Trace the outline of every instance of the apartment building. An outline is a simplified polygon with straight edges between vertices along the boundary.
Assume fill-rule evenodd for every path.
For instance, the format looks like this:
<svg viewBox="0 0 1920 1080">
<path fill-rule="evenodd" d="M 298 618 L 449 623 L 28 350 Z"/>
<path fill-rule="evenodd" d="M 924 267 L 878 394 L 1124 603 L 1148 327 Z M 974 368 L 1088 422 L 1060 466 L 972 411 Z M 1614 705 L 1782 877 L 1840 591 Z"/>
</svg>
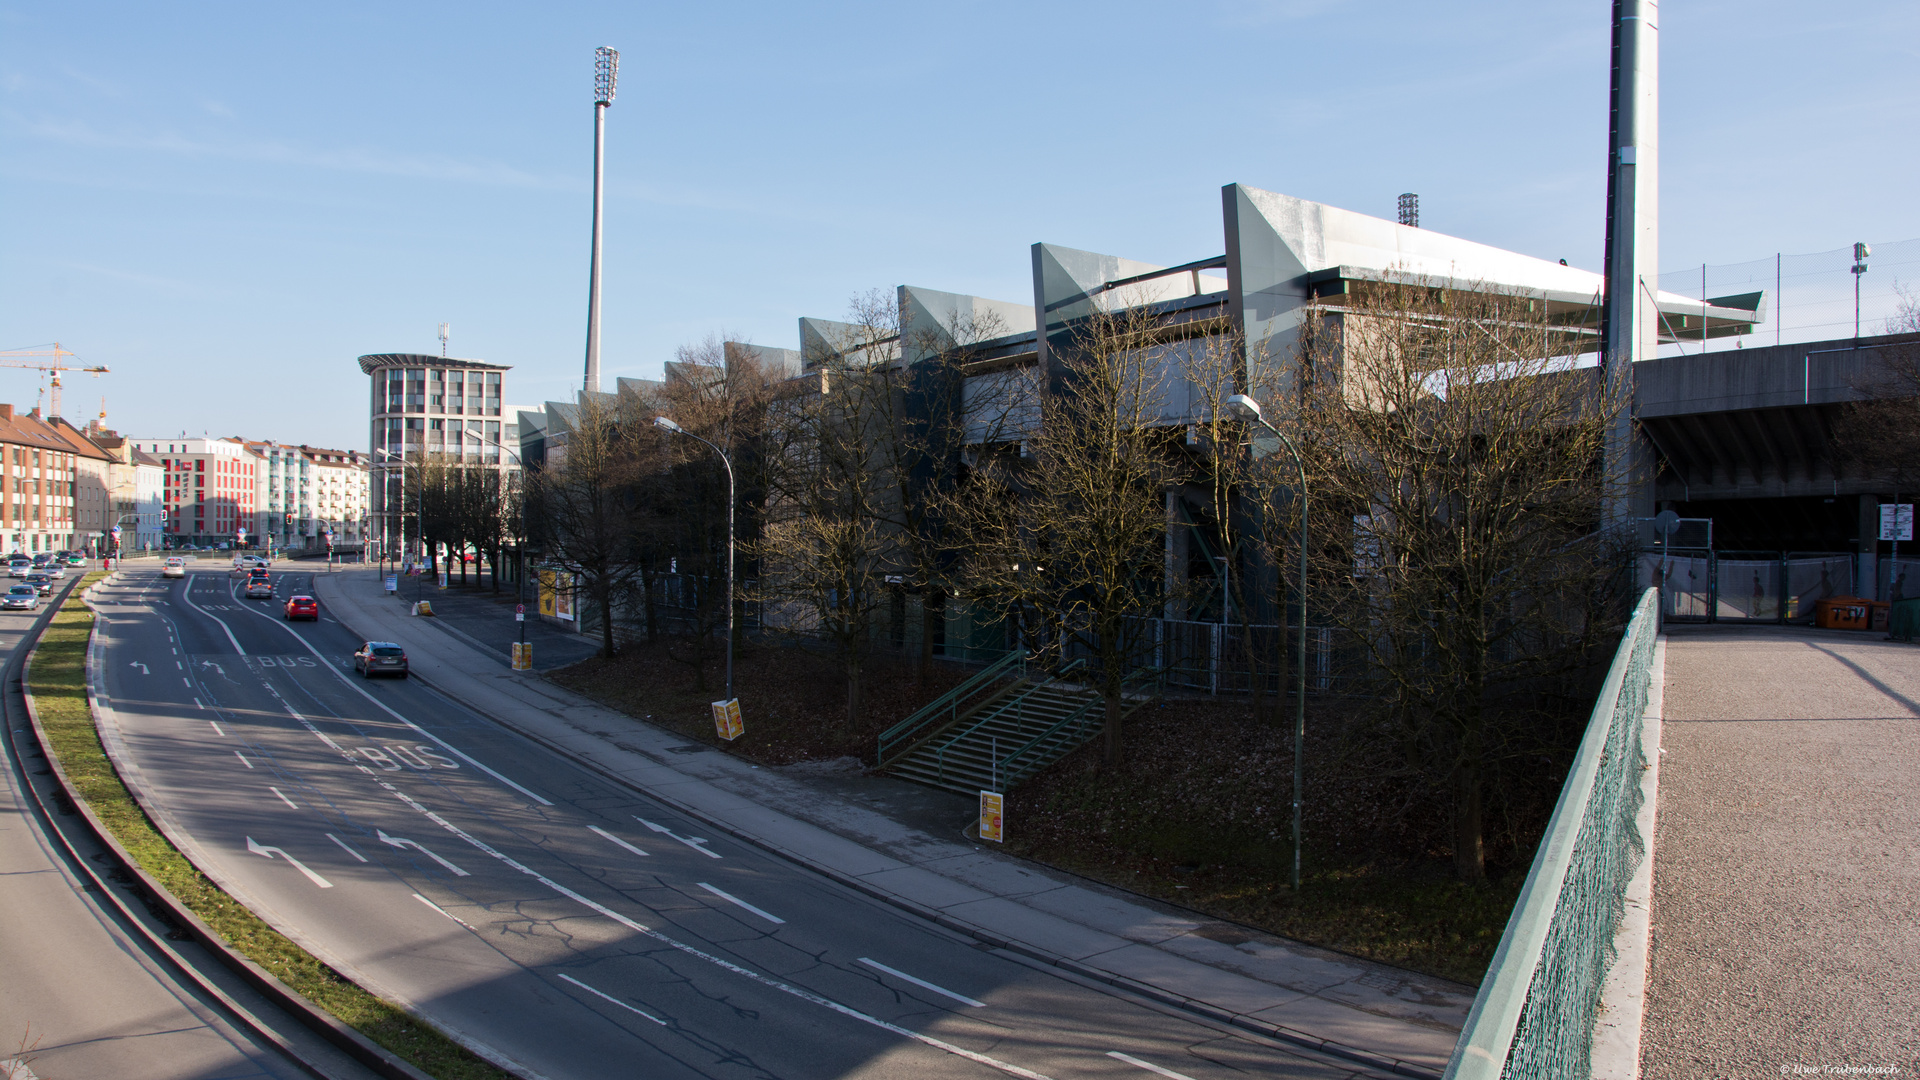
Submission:
<svg viewBox="0 0 1920 1080">
<path fill-rule="evenodd" d="M 356 360 L 361 371 L 370 377 L 370 437 L 375 475 L 369 513 L 372 535 L 390 551 L 399 551 L 404 540 L 418 543 L 409 530 L 405 510 L 404 479 L 407 463 L 432 460 L 511 471 L 518 470 L 518 437 L 513 414 L 503 409 L 503 379 L 508 367 L 474 360 L 408 353 L 364 354 Z"/>
<path fill-rule="evenodd" d="M 84 432 L 89 441 L 107 454 L 107 511 L 103 530 L 110 535 L 117 525 L 121 530 L 119 539 L 122 552 L 145 551 L 162 547 L 162 493 L 165 489 L 166 471 L 160 460 L 134 447 L 131 440 L 94 422 Z"/>
<path fill-rule="evenodd" d="M 257 492 L 262 460 L 239 438 L 186 437 L 136 439 L 133 447 L 161 461 L 164 471 L 161 500 L 164 517 L 161 546 L 173 548 L 191 544 L 196 547 L 217 546 L 222 543 L 251 543 L 258 537 Z"/>
<path fill-rule="evenodd" d="M 100 538 L 99 523 L 104 517 L 106 504 L 106 454 L 61 420 L 43 417 L 38 408 L 22 414 L 9 404 L 0 404 L 0 527 L 10 551 L 98 550 Z M 89 508 L 84 528 L 78 510 L 83 501 Z"/>
</svg>

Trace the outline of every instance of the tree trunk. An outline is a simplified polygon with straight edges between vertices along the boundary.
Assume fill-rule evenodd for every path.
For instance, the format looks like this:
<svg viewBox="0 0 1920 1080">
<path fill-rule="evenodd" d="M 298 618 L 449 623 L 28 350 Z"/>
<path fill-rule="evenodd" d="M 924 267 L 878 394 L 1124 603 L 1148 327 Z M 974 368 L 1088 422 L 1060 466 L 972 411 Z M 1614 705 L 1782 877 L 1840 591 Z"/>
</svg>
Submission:
<svg viewBox="0 0 1920 1080">
<path fill-rule="evenodd" d="M 1469 884 L 1481 884 L 1485 879 L 1484 825 L 1482 786 L 1477 762 L 1469 761 L 1460 767 L 1455 776 L 1454 810 L 1454 860 L 1456 873 L 1460 880 Z"/>
<path fill-rule="evenodd" d="M 601 655 L 605 659 L 612 659 L 615 654 L 614 624 L 612 617 L 612 591 L 603 581 L 598 589 L 603 641 Z"/>
<path fill-rule="evenodd" d="M 1121 697 L 1117 688 L 1103 694 L 1105 707 L 1104 726 L 1104 767 L 1109 772 L 1118 774 L 1124 767 Z"/>
<path fill-rule="evenodd" d="M 863 675 L 862 666 L 857 654 L 849 657 L 846 667 L 847 689 L 847 723 L 849 732 L 858 730 L 862 712 L 863 684 Z"/>
</svg>

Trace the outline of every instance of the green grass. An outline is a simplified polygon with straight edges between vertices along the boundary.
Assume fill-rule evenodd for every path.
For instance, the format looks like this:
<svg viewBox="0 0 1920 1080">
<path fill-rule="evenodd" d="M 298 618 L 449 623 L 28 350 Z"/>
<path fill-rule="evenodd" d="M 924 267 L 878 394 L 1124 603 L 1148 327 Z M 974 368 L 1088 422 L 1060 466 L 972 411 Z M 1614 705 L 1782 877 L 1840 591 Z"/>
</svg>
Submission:
<svg viewBox="0 0 1920 1080">
<path fill-rule="evenodd" d="M 466 1050 L 433 1027 L 351 982 L 280 934 L 217 887 L 164 838 L 135 801 L 115 771 L 99 740 L 85 691 L 85 656 L 94 616 L 79 600 L 80 591 L 105 575 L 97 572 L 88 574 L 50 622 L 37 647 L 27 681 L 37 715 L 53 754 L 76 791 L 139 865 L 231 945 L 296 992 L 419 1069 L 442 1080 L 494 1080 L 511 1076 Z"/>
</svg>

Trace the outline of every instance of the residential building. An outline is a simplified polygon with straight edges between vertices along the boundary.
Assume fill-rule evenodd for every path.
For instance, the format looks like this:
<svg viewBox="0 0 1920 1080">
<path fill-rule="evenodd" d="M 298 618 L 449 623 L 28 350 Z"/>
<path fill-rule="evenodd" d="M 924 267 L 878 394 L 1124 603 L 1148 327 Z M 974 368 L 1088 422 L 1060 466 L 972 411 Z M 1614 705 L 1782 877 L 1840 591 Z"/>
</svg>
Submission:
<svg viewBox="0 0 1920 1080">
<path fill-rule="evenodd" d="M 9 550 L 29 552 L 86 549 L 90 540 L 97 540 L 99 534 L 83 535 L 76 513 L 76 484 L 83 475 L 89 484 L 99 483 L 99 490 L 88 490 L 89 505 L 99 507 L 91 521 L 105 514 L 105 453 L 84 439 L 70 436 L 74 429 L 58 419 L 43 418 L 38 408 L 23 414 L 9 404 L 0 404 L 0 523 Z"/>
<path fill-rule="evenodd" d="M 367 354 L 357 358 L 361 371 L 370 377 L 370 432 L 372 496 L 368 511 L 374 540 L 389 552 L 399 552 L 408 533 L 404 516 L 404 463 L 434 458 L 513 471 L 518 468 L 518 438 L 511 415 L 503 410 L 503 375 L 510 368 L 474 360 L 406 353 Z"/>
<path fill-rule="evenodd" d="M 250 543 L 257 535 L 257 489 L 262 460 L 239 438 L 186 437 L 133 439 L 134 447 L 160 460 L 165 470 L 162 500 L 164 514 L 163 547 L 215 546 L 223 542 Z"/>
<path fill-rule="evenodd" d="M 165 489 L 166 470 L 159 459 L 134 447 L 131 440 L 94 422 L 85 430 L 88 440 L 108 455 L 107 469 L 108 507 L 104 528 L 110 536 L 116 525 L 121 529 L 120 546 L 126 552 L 151 550 L 162 546 L 162 493 Z"/>
<path fill-rule="evenodd" d="M 370 470 L 368 457 L 358 452 L 319 448 L 302 445 L 303 479 L 297 507 L 289 511 L 296 531 L 309 548 L 356 546 L 365 542 L 369 520 Z"/>
</svg>

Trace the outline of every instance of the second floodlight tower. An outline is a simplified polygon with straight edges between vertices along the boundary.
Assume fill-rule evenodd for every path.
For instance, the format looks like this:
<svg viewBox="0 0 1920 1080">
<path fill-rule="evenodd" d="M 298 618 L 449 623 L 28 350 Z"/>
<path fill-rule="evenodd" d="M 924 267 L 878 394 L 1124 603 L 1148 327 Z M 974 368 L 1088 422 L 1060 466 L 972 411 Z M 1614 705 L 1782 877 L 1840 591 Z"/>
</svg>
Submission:
<svg viewBox="0 0 1920 1080">
<path fill-rule="evenodd" d="M 613 48 L 602 46 L 596 50 L 595 73 L 595 124 L 592 233 L 589 298 L 589 312 L 585 360 L 584 391 L 598 392 L 600 371 L 599 331 L 601 305 L 605 113 L 614 100 L 617 79 L 618 53 Z"/>
</svg>

